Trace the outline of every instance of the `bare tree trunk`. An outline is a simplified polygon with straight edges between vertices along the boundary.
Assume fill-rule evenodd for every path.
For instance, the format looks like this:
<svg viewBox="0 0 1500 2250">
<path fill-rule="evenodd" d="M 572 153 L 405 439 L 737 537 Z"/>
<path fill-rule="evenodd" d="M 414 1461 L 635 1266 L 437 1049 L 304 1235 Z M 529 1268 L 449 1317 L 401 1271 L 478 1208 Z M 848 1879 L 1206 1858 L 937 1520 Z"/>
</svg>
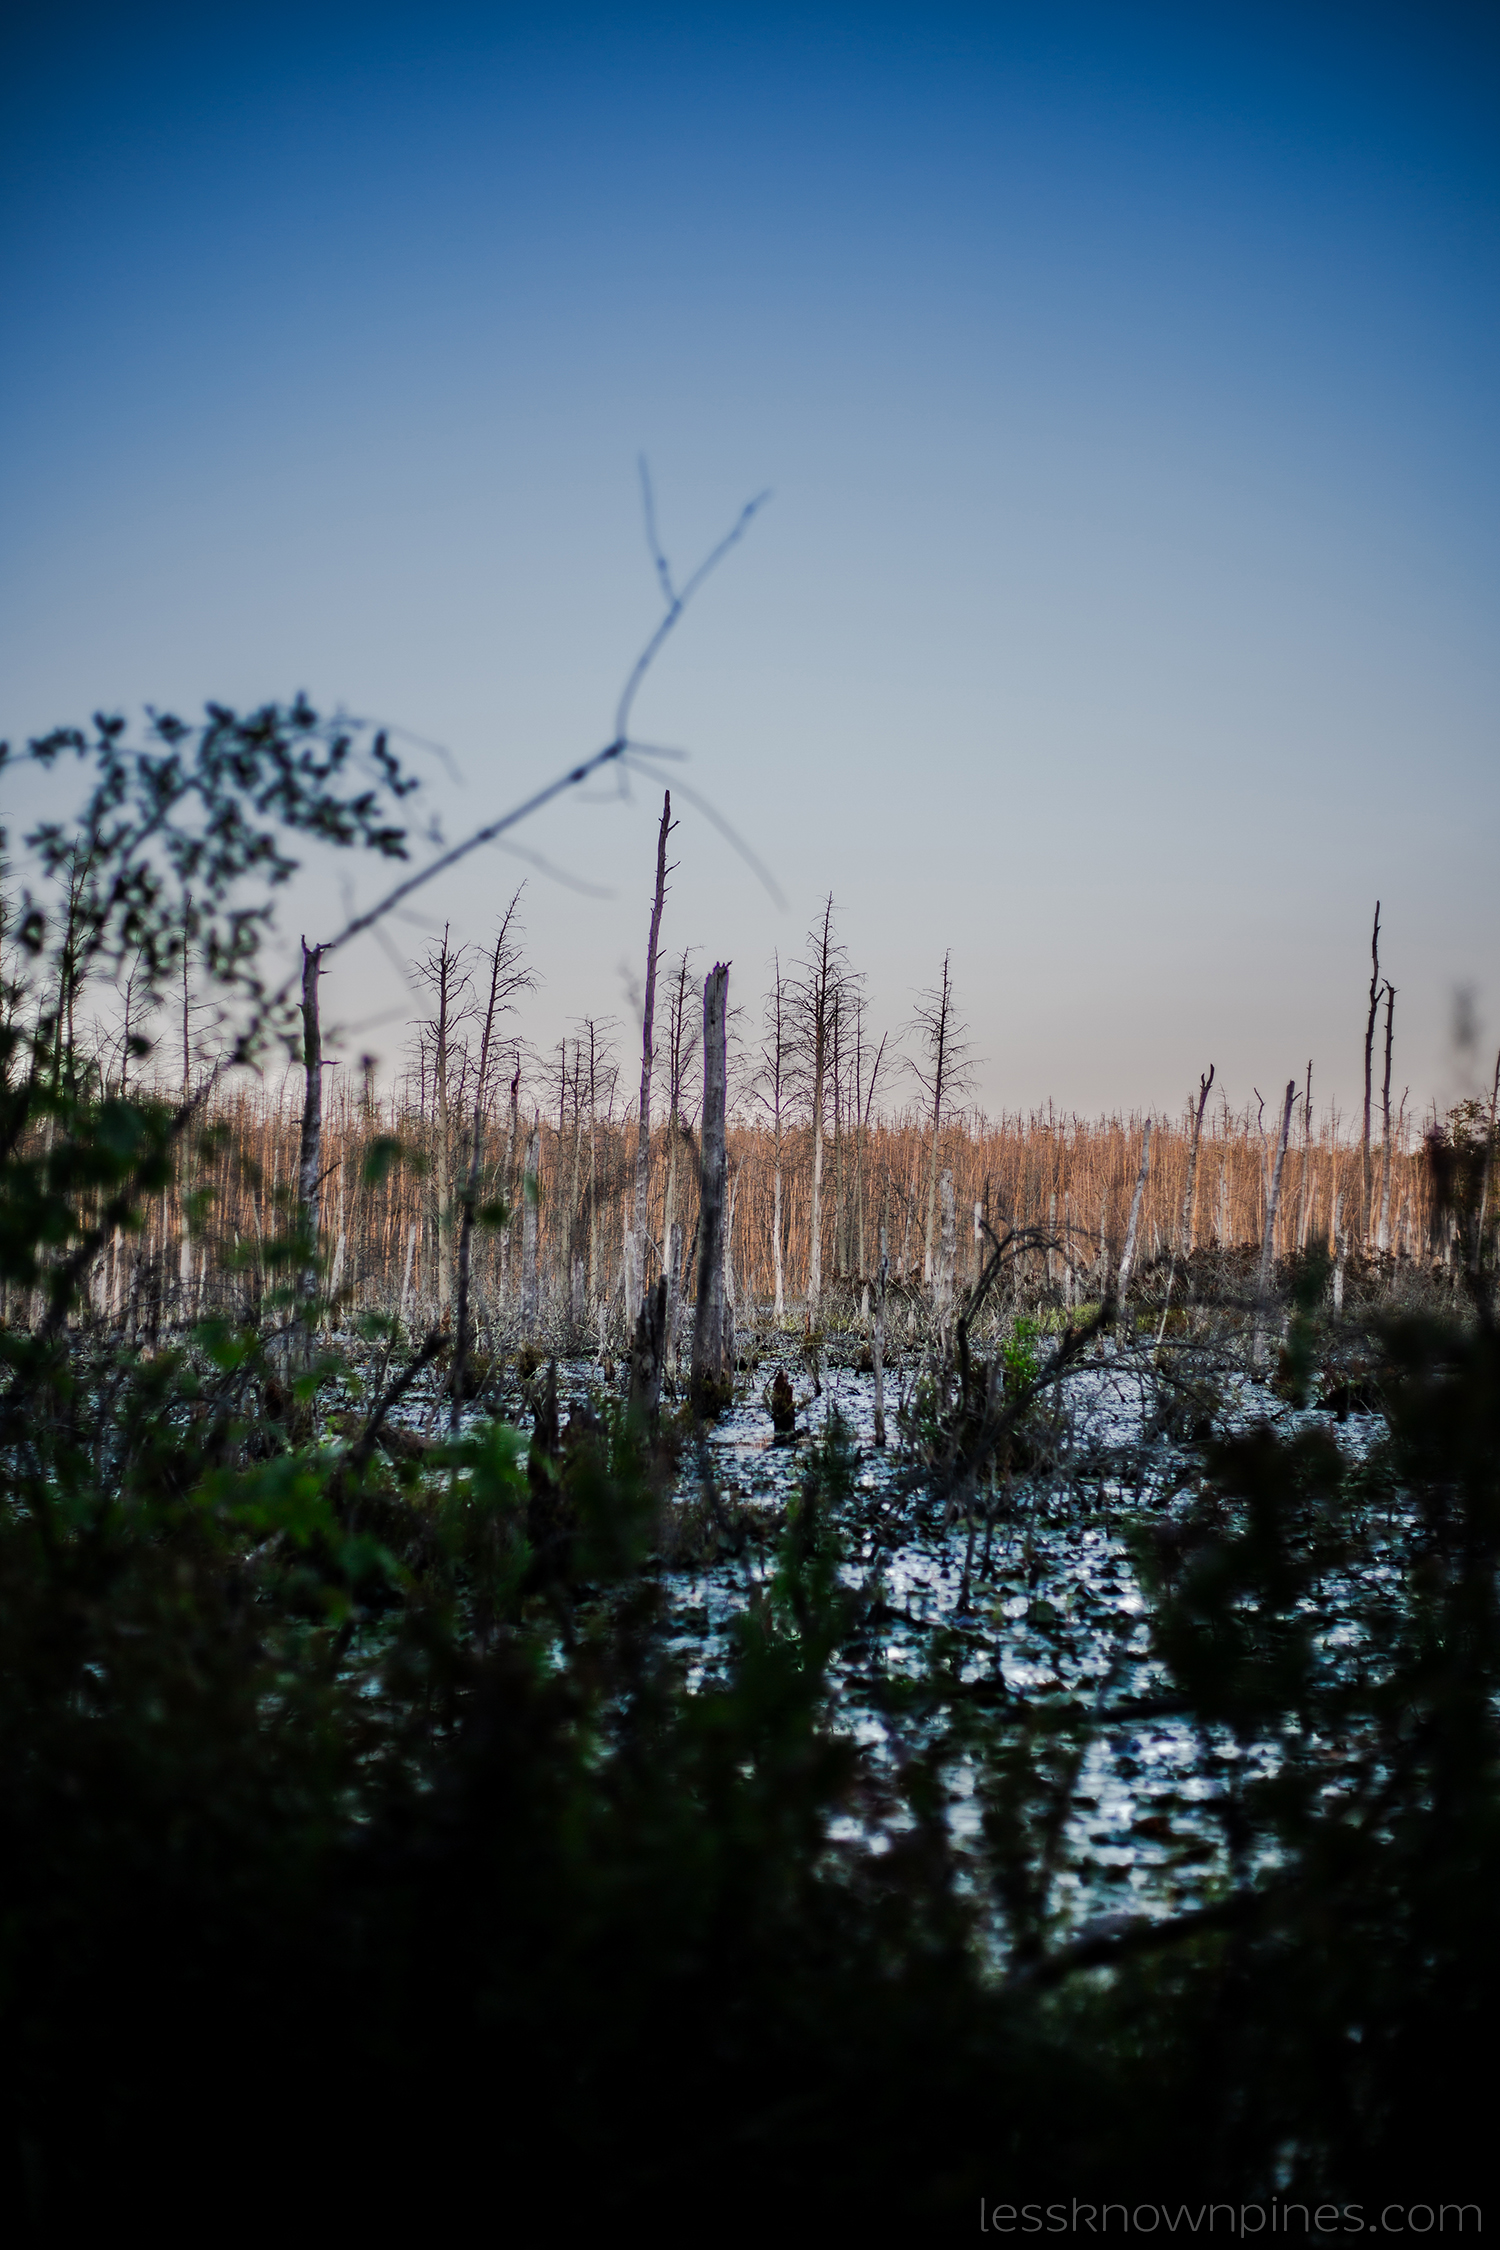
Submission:
<svg viewBox="0 0 1500 2250">
<path fill-rule="evenodd" d="M 338 1164 L 338 1211 L 336 1241 L 328 1289 L 330 1305 L 337 1297 L 342 1281 L 346 1259 L 347 1239 L 345 1204 L 345 1161 L 340 1157 Z"/>
<path fill-rule="evenodd" d="M 539 1177 L 541 1156 L 540 1123 L 538 1113 L 527 1142 L 523 1196 L 522 1268 L 521 1283 L 521 1320 L 523 1333 L 529 1338 L 535 1335 L 539 1311 L 538 1264 L 538 1235 L 540 1188 Z"/>
<path fill-rule="evenodd" d="M 627 1324 L 633 1322 L 638 1307 L 644 1305 L 648 1237 L 647 1228 L 656 975 L 667 871 L 666 852 L 671 825 L 670 793 L 666 791 L 659 831 L 654 898 L 649 928 L 644 997 L 640 1091 L 637 1126 L 632 1224 L 627 1237 L 625 1261 L 625 1307 Z"/>
<path fill-rule="evenodd" d="M 1183 1203 L 1179 1228 L 1178 1249 L 1185 1262 L 1191 1259 L 1194 1243 L 1194 1209 L 1196 1178 L 1200 1150 L 1202 1126 L 1208 1097 L 1214 1080 L 1215 1066 L 1211 1064 L 1208 1074 L 1200 1076 L 1200 1097 L 1195 1113 L 1188 1160 Z"/>
<path fill-rule="evenodd" d="M 1392 1070 L 1394 986 L 1387 981 L 1382 1127 L 1381 1185 L 1377 1247 L 1382 1256 L 1390 1250 L 1391 1150 L 1391 1074 Z"/>
<path fill-rule="evenodd" d="M 918 1155 L 915 1145 L 912 1152 L 911 1164 L 903 1206 L 903 1235 L 901 1251 L 898 1258 L 897 1279 L 904 1282 L 907 1271 L 911 1221 L 914 1204 Z"/>
<path fill-rule="evenodd" d="M 1215 1066 L 1211 1064 L 1209 1073 L 1200 1075 L 1200 1096 L 1194 1117 L 1190 1143 L 1183 1202 L 1177 1237 L 1171 1258 L 1161 1320 L 1157 1333 L 1156 1348 L 1160 1350 L 1165 1332 L 1177 1259 L 1180 1254 L 1189 1271 L 1193 1244 L 1194 1198 L 1202 1125 L 1209 1092 L 1213 1081 Z M 1189 1303 L 1191 1303 L 1191 1280 L 1189 1280 Z"/>
<path fill-rule="evenodd" d="M 940 1177 L 941 1219 L 937 1262 L 934 1277 L 934 1306 L 940 1320 L 945 1320 L 952 1301 L 954 1268 L 956 1253 L 956 1218 L 952 1170 L 945 1167 Z"/>
<path fill-rule="evenodd" d="M 668 1291 L 664 1343 L 665 1366 L 675 1379 L 677 1360 L 677 1331 L 679 1322 L 683 1252 L 683 1228 L 679 1221 L 674 1220 L 668 1231 L 667 1246 L 667 1275 Z"/>
<path fill-rule="evenodd" d="M 408 1305 L 410 1300 L 417 1233 L 417 1224 L 411 1221 L 408 1226 L 406 1254 L 401 1292 L 397 1308 L 397 1320 L 409 1324 Z"/>
<path fill-rule="evenodd" d="M 815 953 L 805 989 L 805 1024 L 811 1034 L 813 1054 L 812 1117 L 813 1139 L 809 1251 L 806 1308 L 809 1322 L 819 1317 L 822 1277 L 822 1205 L 825 1087 L 828 1056 L 829 1010 L 838 990 L 840 950 L 832 936 L 832 893 L 826 901 L 822 930 L 814 939 Z"/>
<path fill-rule="evenodd" d="M 1116 1284 L 1117 1314 L 1123 1328 L 1125 1318 L 1127 1291 L 1135 1261 L 1140 1216 L 1148 1177 L 1152 1122 L 1148 1117 L 1144 1124 L 1140 1162 Z"/>
<path fill-rule="evenodd" d="M 1368 1242 L 1372 1199 L 1371 1125 L 1372 1121 L 1372 1060 L 1380 987 L 1379 950 L 1380 904 L 1377 900 L 1372 935 L 1372 972 L 1364 1056 L 1364 1095 L 1362 1141 L 1362 1193 L 1361 1230 L 1364 1241 Z"/>
<path fill-rule="evenodd" d="M 434 1185 L 436 1200 L 436 1291 L 439 1320 L 451 1313 L 453 1226 L 450 1171 L 450 1129 L 448 1071 L 450 957 L 448 950 L 448 930 L 446 924 L 439 959 L 439 1001 L 434 1058 L 436 1122 L 434 1161 Z"/>
<path fill-rule="evenodd" d="M 302 939 L 303 966 L 301 1011 L 303 1016 L 305 1087 L 299 1151 L 298 1188 L 299 1229 L 308 1252 L 299 1276 L 298 1295 L 304 1303 L 315 1295 L 317 1283 L 317 1199 L 321 1170 L 322 1122 L 322 1062 L 318 988 L 322 946 L 309 947 Z"/>
<path fill-rule="evenodd" d="M 1312 1058 L 1308 1061 L 1304 1095 L 1304 1131 L 1301 1172 L 1299 1187 L 1297 1225 L 1297 1248 L 1299 1255 L 1305 1250 L 1310 1219 L 1310 1153 L 1312 1126 L 1311 1095 Z"/>
<path fill-rule="evenodd" d="M 457 1311 L 454 1356 L 450 1387 L 450 1429 L 457 1431 L 463 1395 L 471 1332 L 470 1301 L 472 1238 L 482 1182 L 486 1102 L 492 1040 L 497 1013 L 521 982 L 523 973 L 516 970 L 511 932 L 520 897 L 519 889 L 512 899 L 497 934 L 491 956 L 491 977 L 479 1051 L 468 1167 L 463 1194 L 457 1258 Z"/>
<path fill-rule="evenodd" d="M 632 1413 L 643 1417 L 652 1428 L 659 1418 L 660 1396 L 668 1330 L 669 1282 L 665 1272 L 659 1278 L 654 1288 L 646 1292 L 637 1315 L 630 1360 L 629 1406 Z"/>
<path fill-rule="evenodd" d="M 1272 1176 L 1268 1194 L 1256 1295 L 1255 1321 L 1252 1339 L 1252 1368 L 1258 1367 L 1262 1354 L 1265 1312 L 1275 1255 L 1275 1231 L 1292 1111 L 1296 1096 L 1295 1080 L 1288 1081 Z"/>
<path fill-rule="evenodd" d="M 725 1133 L 727 1085 L 727 965 L 715 965 L 704 985 L 704 1070 L 697 1292 L 691 1374 L 692 1400 L 699 1415 L 717 1412 L 725 1402 L 726 1372 L 724 1365 L 724 1272 L 726 1164 Z"/>
<path fill-rule="evenodd" d="M 1063 1200 L 1064 1286 L 1064 1306 L 1070 1311 L 1076 1300 L 1075 1269 L 1071 1215 L 1071 1192 L 1065 1190 Z"/>
<path fill-rule="evenodd" d="M 877 1273 L 874 1322 L 872 1340 L 872 1361 L 874 1385 L 874 1444 L 882 1449 L 886 1442 L 884 1403 L 884 1365 L 886 1288 L 889 1265 L 886 1228 L 882 1225 L 880 1232 L 881 1249 Z"/>
<path fill-rule="evenodd" d="M 820 1308 L 822 1270 L 821 1231 L 822 1210 L 824 1063 L 824 1040 L 821 1025 L 816 1033 L 813 1117 L 813 1138 L 807 1309 L 810 1318 L 816 1318 Z"/>
<path fill-rule="evenodd" d="M 1488 1136 L 1482 1172 L 1472 1269 L 1476 1279 L 1483 1274 L 1483 1252 L 1490 1191 L 1490 1183 L 1495 1151 L 1497 1108 L 1500 1103 L 1500 1054 L 1497 1055 L 1488 1124 Z"/>
<path fill-rule="evenodd" d="M 773 1245 L 774 1313 L 778 1323 L 785 1318 L 785 1305 L 782 1198 L 783 1194 L 783 1180 L 780 1137 L 778 1133 L 774 1153 L 773 1190 Z"/>
</svg>

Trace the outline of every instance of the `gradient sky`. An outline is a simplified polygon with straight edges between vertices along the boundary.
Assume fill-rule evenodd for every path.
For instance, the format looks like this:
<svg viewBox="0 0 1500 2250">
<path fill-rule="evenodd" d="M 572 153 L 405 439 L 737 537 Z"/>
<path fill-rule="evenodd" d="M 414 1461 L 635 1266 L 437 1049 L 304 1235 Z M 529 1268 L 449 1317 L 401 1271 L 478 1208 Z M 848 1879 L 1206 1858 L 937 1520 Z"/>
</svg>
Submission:
<svg viewBox="0 0 1500 2250">
<path fill-rule="evenodd" d="M 444 745 L 452 765 L 415 750 L 455 836 L 607 738 L 621 679 L 658 613 L 634 465 L 649 455 L 668 554 L 690 564 L 763 486 L 774 498 L 683 625 L 638 705 L 637 732 L 693 751 L 688 777 L 768 860 L 789 903 L 779 912 L 704 818 L 684 807 L 663 943 L 733 960 L 736 997 L 757 1006 L 773 945 L 791 955 L 828 889 L 879 1025 L 899 1026 L 949 950 L 990 1108 L 1175 1106 L 1211 1059 L 1236 1103 L 1315 1063 L 1315 1093 L 1356 1098 L 1372 901 L 1381 896 L 1397 1004 L 1397 1086 L 1447 1101 L 1463 1084 L 1453 994 L 1473 988 L 1485 1045 L 1500 1039 L 1497 321 L 1500 47 L 1486 11 L 1265 6 L 1249 8 L 471 9 L 35 10 L 0 54 L 0 622 L 7 734 L 116 709 L 309 695 Z M 533 874 L 525 911 L 542 985 L 525 1028 L 543 1046 L 584 1011 L 630 1019 L 626 975 L 640 975 L 658 799 L 645 790 L 540 818 L 525 841 L 612 898 L 585 898 Z M 378 948 L 339 960 L 327 1004 L 392 1059 L 408 1004 Z M 523 867 L 486 851 L 423 909 L 480 939 Z M 338 891 L 326 867 L 292 901 L 289 929 L 332 927 Z"/>
</svg>

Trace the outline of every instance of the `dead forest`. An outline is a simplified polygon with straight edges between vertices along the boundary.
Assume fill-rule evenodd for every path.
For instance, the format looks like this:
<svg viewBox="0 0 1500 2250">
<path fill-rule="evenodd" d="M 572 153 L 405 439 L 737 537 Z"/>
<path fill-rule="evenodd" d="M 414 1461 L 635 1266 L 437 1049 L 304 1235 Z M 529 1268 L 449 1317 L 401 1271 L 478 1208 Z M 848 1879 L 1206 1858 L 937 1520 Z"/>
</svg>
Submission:
<svg viewBox="0 0 1500 2250">
<path fill-rule="evenodd" d="M 635 1306 L 664 1278 L 673 1335 L 697 1288 L 704 1043 L 702 978 L 691 954 L 658 958 L 668 813 L 664 813 L 640 1050 L 629 1054 L 618 1024 L 591 1019 L 547 1049 L 524 1036 L 517 1016 L 539 979 L 526 957 L 517 893 L 488 946 L 442 938 L 413 966 L 414 1016 L 398 1076 L 323 1055 L 315 983 L 302 1015 L 318 1046 L 316 1121 L 311 1128 L 306 1066 L 221 1076 L 202 1050 L 187 976 L 175 1027 L 158 1023 L 134 1079 L 175 1100 L 197 1097 L 205 1131 L 132 1237 L 116 1231 L 94 1261 L 87 1292 L 96 1318 L 138 1334 L 215 1315 L 254 1320 L 282 1282 L 286 1231 L 299 1210 L 315 1235 L 326 1323 L 395 1315 L 410 1332 L 451 1326 L 461 1254 L 474 1334 L 602 1356 L 628 1339 Z M 1363 1127 L 1316 1103 L 1312 1064 L 1273 1098 L 1233 1107 L 1207 1072 L 1178 1115 L 1088 1118 L 1047 1109 L 990 1116 L 969 1099 L 974 1073 L 949 961 L 897 1036 L 873 1037 L 864 983 L 839 945 L 830 898 L 795 965 L 772 964 L 767 991 L 732 1006 L 726 1044 L 723 1289 L 741 1328 L 767 1322 L 839 1330 L 867 1322 L 878 1271 L 912 1332 L 977 1283 L 995 1229 L 1035 1239 L 1011 1265 L 1009 1303 L 1081 1305 L 1131 1285 L 1141 1295 L 1205 1258 L 1225 1278 L 1326 1251 L 1340 1301 L 1346 1268 L 1386 1279 L 1463 1267 L 1458 1221 L 1434 1193 L 1432 1149 L 1448 1129 L 1391 1103 L 1392 999 L 1374 941 Z M 133 1049 L 147 1045 L 126 990 L 118 1015 L 98 1014 L 93 1067 L 102 1095 L 130 1091 Z M 1385 1095 L 1379 1088 L 1379 1004 L 1385 1007 Z M 28 1302 L 11 1291 L 3 1316 L 25 1324 Z M 162 1070 L 171 1047 L 180 1048 L 180 1085 Z"/>
</svg>

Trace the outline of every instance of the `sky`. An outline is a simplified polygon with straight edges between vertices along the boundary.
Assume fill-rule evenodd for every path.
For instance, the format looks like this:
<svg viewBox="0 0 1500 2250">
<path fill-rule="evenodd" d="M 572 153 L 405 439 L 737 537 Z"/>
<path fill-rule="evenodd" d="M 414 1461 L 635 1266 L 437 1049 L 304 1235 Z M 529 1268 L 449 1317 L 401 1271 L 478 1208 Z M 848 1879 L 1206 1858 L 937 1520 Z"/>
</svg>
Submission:
<svg viewBox="0 0 1500 2250">
<path fill-rule="evenodd" d="M 640 694 L 633 731 L 692 754 L 680 775 L 771 871 L 780 905 L 702 811 L 681 799 L 662 946 L 723 960 L 752 1029 L 775 952 L 794 960 L 827 894 L 877 1028 L 899 1033 L 948 953 L 987 1108 L 1175 1109 L 1210 1062 L 1236 1105 L 1314 1067 L 1315 1099 L 1358 1100 L 1374 901 L 1396 999 L 1396 1083 L 1417 1107 L 1464 1092 L 1500 1039 L 1499 424 L 1500 37 L 1488 12 L 1427 6 L 670 8 L 332 7 L 9 11 L 0 56 L 0 732 L 14 740 L 92 713 L 309 697 L 398 729 L 445 834 L 456 839 L 610 739 L 621 682 L 661 614 L 636 465 L 649 460 L 663 546 L 680 577 L 763 490 L 771 497 L 676 629 Z M 541 1051 L 594 1015 L 633 1043 L 661 795 L 645 780 L 554 804 L 522 836 L 557 875 L 486 848 L 419 898 L 393 947 L 483 941 L 517 881 L 538 984 L 523 1029 Z M 417 1003 L 378 944 L 335 957 L 324 1009 L 394 1067 Z M 285 934 L 331 935 L 352 870 L 317 865 L 286 903 Z M 1459 993 L 1471 993 L 1478 1047 L 1454 1043 Z"/>
</svg>

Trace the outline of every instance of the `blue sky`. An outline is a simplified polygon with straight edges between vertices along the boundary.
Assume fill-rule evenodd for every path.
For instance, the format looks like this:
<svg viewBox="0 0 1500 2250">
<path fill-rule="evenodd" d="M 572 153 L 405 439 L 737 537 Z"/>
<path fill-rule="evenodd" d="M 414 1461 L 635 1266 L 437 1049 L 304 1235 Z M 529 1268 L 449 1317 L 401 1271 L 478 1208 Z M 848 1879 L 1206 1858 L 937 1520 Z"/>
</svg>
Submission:
<svg viewBox="0 0 1500 2250">
<path fill-rule="evenodd" d="M 1486 1040 L 1500 1041 L 1497 709 L 1497 43 L 1482 14 L 1436 9 L 1104 9 L 548 10 L 45 11 L 11 32 L 1 83 L 0 637 L 11 735 L 109 708 L 309 694 L 442 743 L 431 794 L 454 835 L 607 737 L 619 682 L 657 614 L 634 465 L 649 455 L 669 554 L 689 563 L 763 486 L 774 498 L 685 624 L 639 704 L 639 732 L 693 750 L 689 776 L 772 864 L 788 905 L 779 912 L 702 817 L 685 808 L 663 941 L 728 959 L 747 1005 L 831 889 L 877 1022 L 898 1026 L 949 948 L 991 1107 L 1174 1105 L 1211 1059 L 1237 1101 L 1303 1070 L 1347 1105 L 1357 1091 L 1370 910 L 1380 895 L 1398 1001 L 1397 1089 L 1452 1098 L 1454 988 L 1474 987 Z M 657 800 L 551 812 L 527 840 L 610 899 L 531 877 L 526 915 L 543 982 L 527 1025 L 540 1046 L 586 1011 L 629 1019 L 626 972 L 639 975 Z M 369 1040 L 393 1057 L 406 1004 L 383 954 L 370 947 L 340 963 L 330 1000 L 348 1020 L 397 1011 Z M 478 939 L 524 867 L 486 852 L 430 906 Z M 323 869 L 292 904 L 310 937 L 337 897 Z"/>
</svg>

